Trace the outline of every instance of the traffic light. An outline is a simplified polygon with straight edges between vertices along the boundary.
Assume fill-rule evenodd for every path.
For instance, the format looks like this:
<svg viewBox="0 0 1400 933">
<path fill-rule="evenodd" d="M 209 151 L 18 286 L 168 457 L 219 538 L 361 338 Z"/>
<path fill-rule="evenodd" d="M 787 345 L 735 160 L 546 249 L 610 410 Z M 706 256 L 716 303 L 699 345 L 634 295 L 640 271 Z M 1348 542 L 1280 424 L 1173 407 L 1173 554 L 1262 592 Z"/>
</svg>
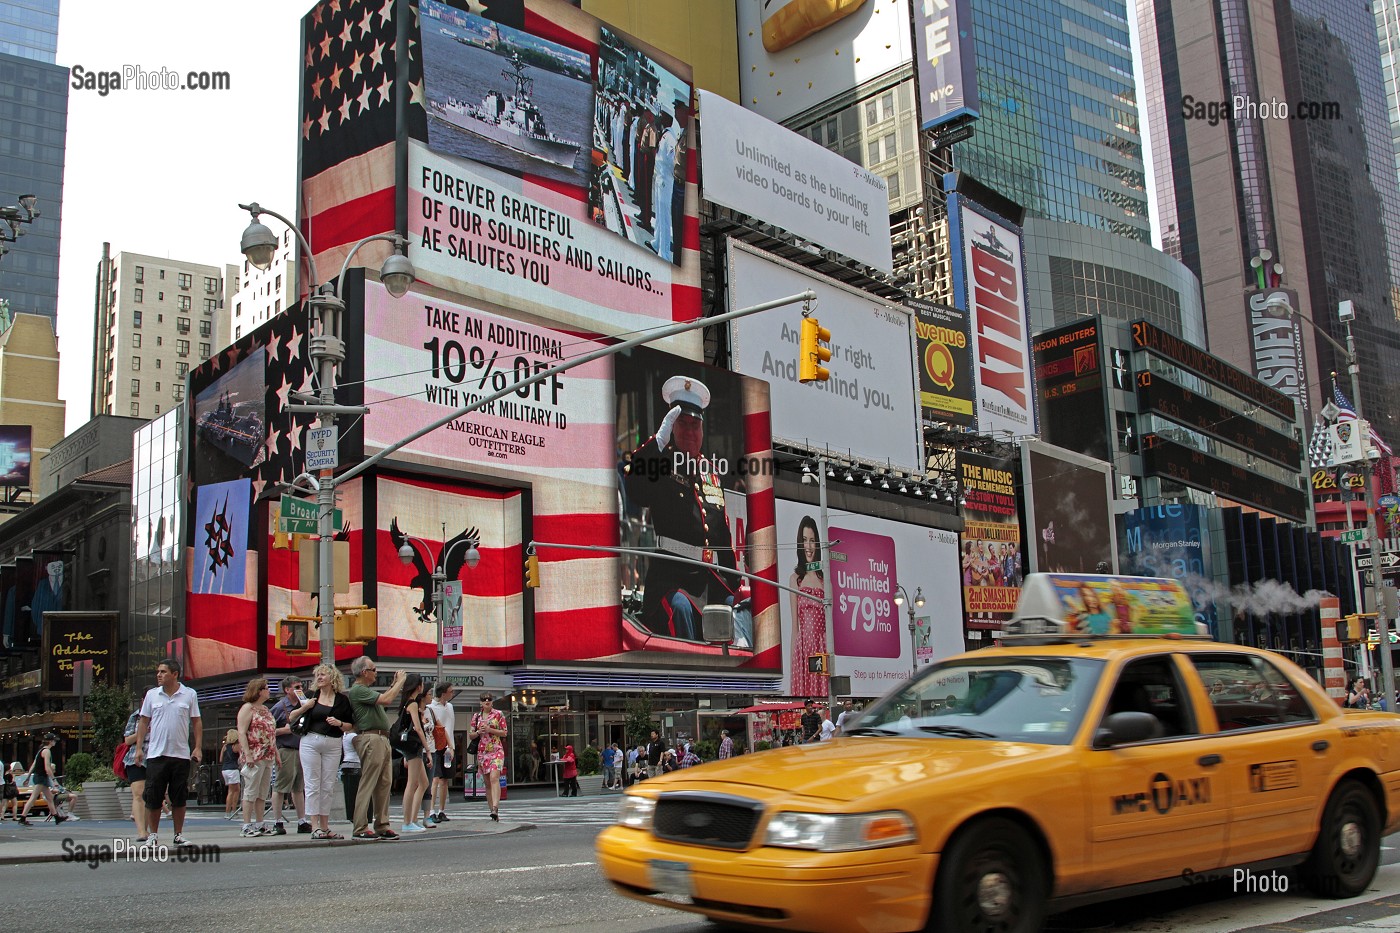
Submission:
<svg viewBox="0 0 1400 933">
<path fill-rule="evenodd" d="M 808 672 L 823 675 L 829 675 L 829 655 L 825 654 L 817 654 L 808 656 Z"/>
<path fill-rule="evenodd" d="M 1361 641 L 1365 635 L 1361 617 L 1357 614 L 1349 614 L 1343 619 L 1343 624 L 1339 626 L 1339 641 L 1353 643 Z"/>
<path fill-rule="evenodd" d="M 830 376 L 829 370 L 821 364 L 830 360 L 833 355 L 828 345 L 831 339 L 831 331 L 822 327 L 815 317 L 804 317 L 801 326 L 799 364 L 799 381 L 803 383 L 828 380 Z"/>
<path fill-rule="evenodd" d="M 536 588 L 540 587 L 538 556 L 534 554 L 531 554 L 526 557 L 525 566 L 525 585 L 529 588 Z"/>
</svg>

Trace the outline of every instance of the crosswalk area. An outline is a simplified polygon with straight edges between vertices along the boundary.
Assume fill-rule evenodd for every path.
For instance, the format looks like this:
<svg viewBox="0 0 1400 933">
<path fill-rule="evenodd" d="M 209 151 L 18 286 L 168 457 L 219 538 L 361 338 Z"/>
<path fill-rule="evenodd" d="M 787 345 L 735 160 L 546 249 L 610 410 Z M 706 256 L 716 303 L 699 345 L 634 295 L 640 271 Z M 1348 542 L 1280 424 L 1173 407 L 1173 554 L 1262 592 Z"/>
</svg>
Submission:
<svg viewBox="0 0 1400 933">
<path fill-rule="evenodd" d="M 499 804 L 502 822 L 525 822 L 539 824 L 608 825 L 614 822 L 620 796 L 613 794 L 593 797 L 504 800 Z M 450 819 L 487 819 L 488 810 L 484 801 L 462 801 L 460 796 L 446 811 Z"/>
</svg>

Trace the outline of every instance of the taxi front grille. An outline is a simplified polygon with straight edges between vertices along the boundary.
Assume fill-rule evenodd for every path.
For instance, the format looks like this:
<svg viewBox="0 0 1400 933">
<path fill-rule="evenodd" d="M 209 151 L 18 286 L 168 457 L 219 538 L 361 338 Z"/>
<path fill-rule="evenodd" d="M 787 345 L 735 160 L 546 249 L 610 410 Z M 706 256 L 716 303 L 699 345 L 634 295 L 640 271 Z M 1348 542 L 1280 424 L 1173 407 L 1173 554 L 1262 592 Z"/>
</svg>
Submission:
<svg viewBox="0 0 1400 933">
<path fill-rule="evenodd" d="M 762 806 L 755 801 L 724 795 L 687 792 L 661 794 L 653 818 L 653 832 L 658 838 L 688 844 L 731 849 L 743 849 L 749 846 L 762 814 Z"/>
</svg>

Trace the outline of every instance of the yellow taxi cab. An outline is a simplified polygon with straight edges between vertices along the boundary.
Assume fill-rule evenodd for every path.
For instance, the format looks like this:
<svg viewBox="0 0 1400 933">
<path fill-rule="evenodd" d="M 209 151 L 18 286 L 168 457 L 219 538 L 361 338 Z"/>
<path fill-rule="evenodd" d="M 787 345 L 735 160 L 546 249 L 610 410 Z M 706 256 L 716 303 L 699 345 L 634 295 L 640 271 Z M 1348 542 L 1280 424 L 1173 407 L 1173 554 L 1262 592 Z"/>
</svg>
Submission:
<svg viewBox="0 0 1400 933">
<path fill-rule="evenodd" d="M 1189 597 L 1175 580 L 1038 573 L 1030 576 L 1002 646 L 952 657 L 931 667 L 873 703 L 833 741 L 764 751 L 672 773 L 632 787 L 596 845 L 601 871 L 618 893 L 743 926 L 810 931 L 1031 931 L 1039 928 L 1048 911 L 1215 878 L 1265 886 L 1293 865 L 1320 895 L 1345 898 L 1364 892 L 1377 869 L 1381 837 L 1400 828 L 1400 715 L 1342 709 L 1305 671 L 1269 651 L 1211 641 L 1193 619 Z"/>
</svg>

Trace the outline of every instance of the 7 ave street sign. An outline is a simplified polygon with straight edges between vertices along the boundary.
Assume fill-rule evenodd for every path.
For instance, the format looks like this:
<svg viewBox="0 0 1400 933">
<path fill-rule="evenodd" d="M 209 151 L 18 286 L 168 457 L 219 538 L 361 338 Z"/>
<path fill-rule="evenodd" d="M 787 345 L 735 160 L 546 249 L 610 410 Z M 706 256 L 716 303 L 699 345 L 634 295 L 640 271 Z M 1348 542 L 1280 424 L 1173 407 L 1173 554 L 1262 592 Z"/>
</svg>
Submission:
<svg viewBox="0 0 1400 933">
<path fill-rule="evenodd" d="M 284 494 L 280 500 L 279 530 L 287 534 L 319 534 L 319 507 L 317 503 L 304 500 Z M 332 513 L 333 530 L 340 531 L 343 527 L 343 511 L 335 508 Z"/>
</svg>

